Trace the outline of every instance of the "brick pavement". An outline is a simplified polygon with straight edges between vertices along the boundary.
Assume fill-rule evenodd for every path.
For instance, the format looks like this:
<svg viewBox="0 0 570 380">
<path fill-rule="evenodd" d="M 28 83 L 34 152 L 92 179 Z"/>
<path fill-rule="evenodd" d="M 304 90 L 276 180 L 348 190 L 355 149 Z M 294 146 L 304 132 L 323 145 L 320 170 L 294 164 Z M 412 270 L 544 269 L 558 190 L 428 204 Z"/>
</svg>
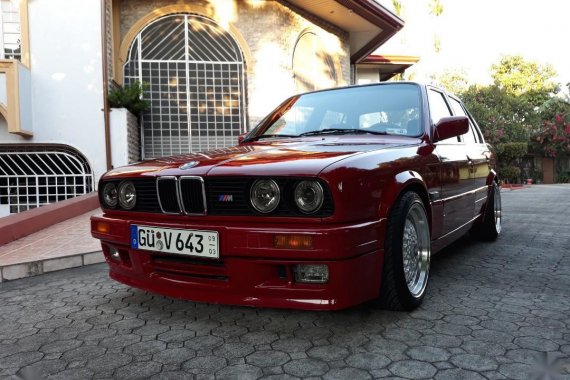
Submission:
<svg viewBox="0 0 570 380">
<path fill-rule="evenodd" d="M 542 354 L 549 351 L 548 359 L 563 356 L 558 362 L 569 372 L 561 378 L 570 379 L 570 185 L 532 186 L 522 191 L 503 192 L 504 232 L 497 243 L 476 243 L 466 237 L 434 258 L 430 285 L 423 306 L 411 313 L 385 312 L 363 306 L 339 312 L 310 312 L 211 305 L 170 299 L 129 288 L 108 279 L 105 265 L 93 265 L 0 284 L 0 377 L 36 378 L 40 375 L 56 379 L 127 378 L 192 379 L 284 379 L 307 378 L 342 379 L 392 378 L 481 379 L 527 379 L 547 363 Z"/>
</svg>

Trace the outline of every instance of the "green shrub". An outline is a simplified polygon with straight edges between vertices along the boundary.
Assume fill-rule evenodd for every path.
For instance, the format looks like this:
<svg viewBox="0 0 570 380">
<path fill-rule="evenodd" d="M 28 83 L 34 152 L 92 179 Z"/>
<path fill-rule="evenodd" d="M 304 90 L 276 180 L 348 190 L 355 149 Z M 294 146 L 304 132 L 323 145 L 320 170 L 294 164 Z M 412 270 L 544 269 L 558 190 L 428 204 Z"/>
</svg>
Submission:
<svg viewBox="0 0 570 380">
<path fill-rule="evenodd" d="M 520 182 L 521 170 L 520 168 L 513 166 L 507 166 L 502 168 L 499 174 L 500 177 L 507 181 L 507 183 L 518 183 Z"/>
<path fill-rule="evenodd" d="M 516 159 L 523 157 L 527 153 L 528 147 L 528 143 L 524 142 L 509 142 L 505 143 L 497 144 L 497 154 L 499 155 L 499 159 L 504 163 L 508 163 Z"/>
<path fill-rule="evenodd" d="M 109 93 L 108 100 L 111 107 L 120 108 L 126 108 L 137 117 L 150 107 L 150 101 L 143 99 L 143 92 L 148 89 L 148 84 L 146 83 L 141 84 L 138 80 L 131 84 L 121 87 L 113 88 Z"/>
<path fill-rule="evenodd" d="M 563 172 L 557 174 L 556 183 L 570 183 L 570 172 Z"/>
</svg>

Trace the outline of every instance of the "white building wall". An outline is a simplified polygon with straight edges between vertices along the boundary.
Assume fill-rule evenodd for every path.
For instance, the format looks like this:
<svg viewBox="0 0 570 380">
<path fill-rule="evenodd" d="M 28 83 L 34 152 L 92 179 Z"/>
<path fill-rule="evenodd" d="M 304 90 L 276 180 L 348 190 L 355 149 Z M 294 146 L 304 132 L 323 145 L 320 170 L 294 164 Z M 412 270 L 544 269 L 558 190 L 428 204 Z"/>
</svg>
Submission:
<svg viewBox="0 0 570 380">
<path fill-rule="evenodd" d="M 31 118 L 34 136 L 28 139 L 7 132 L 5 120 L 0 120 L 0 143 L 52 143 L 65 144 L 76 148 L 88 159 L 97 180 L 106 169 L 102 84 L 101 37 L 100 0 L 29 0 L 29 23 L 31 66 Z"/>
</svg>

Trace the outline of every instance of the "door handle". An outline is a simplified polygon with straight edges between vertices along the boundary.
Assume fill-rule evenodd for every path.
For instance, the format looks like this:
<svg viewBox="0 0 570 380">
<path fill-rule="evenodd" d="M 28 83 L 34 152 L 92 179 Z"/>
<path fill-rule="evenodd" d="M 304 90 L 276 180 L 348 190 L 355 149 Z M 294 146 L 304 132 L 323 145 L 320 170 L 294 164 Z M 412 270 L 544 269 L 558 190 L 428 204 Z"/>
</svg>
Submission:
<svg viewBox="0 0 570 380">
<path fill-rule="evenodd" d="M 474 164 L 472 159 L 467 155 L 466 155 L 468 162 L 469 165 L 473 165 Z"/>
</svg>

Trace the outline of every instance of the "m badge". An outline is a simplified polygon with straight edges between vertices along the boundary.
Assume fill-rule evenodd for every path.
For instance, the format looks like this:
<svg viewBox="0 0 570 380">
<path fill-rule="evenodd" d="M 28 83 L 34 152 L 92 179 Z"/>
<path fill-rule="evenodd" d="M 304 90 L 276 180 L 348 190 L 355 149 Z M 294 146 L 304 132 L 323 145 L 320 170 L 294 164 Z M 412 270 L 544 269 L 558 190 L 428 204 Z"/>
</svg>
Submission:
<svg viewBox="0 0 570 380">
<path fill-rule="evenodd" d="M 233 202 L 233 195 L 224 195 L 222 194 L 218 196 L 218 201 L 221 202 Z"/>
</svg>

